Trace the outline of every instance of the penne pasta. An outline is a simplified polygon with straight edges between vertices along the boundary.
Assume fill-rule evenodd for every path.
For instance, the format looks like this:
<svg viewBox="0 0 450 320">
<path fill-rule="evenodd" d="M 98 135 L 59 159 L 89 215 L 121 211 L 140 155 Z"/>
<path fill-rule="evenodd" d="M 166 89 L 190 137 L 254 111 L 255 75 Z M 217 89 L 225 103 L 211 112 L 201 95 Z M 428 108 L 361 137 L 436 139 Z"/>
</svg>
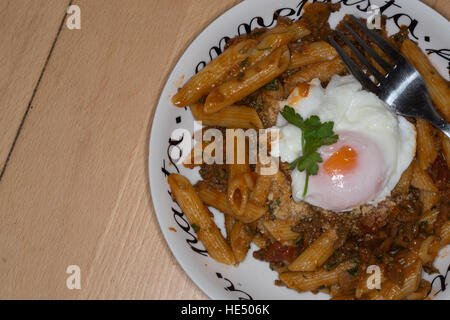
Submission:
<svg viewBox="0 0 450 320">
<path fill-rule="evenodd" d="M 210 126 L 215 126 L 229 128 L 247 128 L 262 129 L 263 125 L 255 109 L 247 106 L 241 106 L 235 105 L 226 107 L 214 113 L 205 113 L 203 110 L 203 105 L 199 104 L 194 104 L 189 107 L 196 121 L 201 121 L 203 125 Z"/>
<path fill-rule="evenodd" d="M 230 237 L 231 231 L 236 220 L 230 215 L 224 214 L 225 226 L 225 228 L 227 236 L 227 241 L 230 242 Z"/>
<path fill-rule="evenodd" d="M 371 300 L 400 300 L 413 293 L 418 290 L 420 284 L 422 273 L 422 263 L 418 260 L 417 260 L 409 266 L 404 269 L 403 272 L 402 283 L 400 284 L 396 283 L 391 280 L 386 281 L 382 286 L 380 291 L 372 291 Z"/>
<path fill-rule="evenodd" d="M 262 249 L 263 248 L 267 247 L 266 240 L 262 234 L 259 233 L 255 235 L 252 241 L 256 246 Z"/>
<path fill-rule="evenodd" d="M 350 261 L 345 261 L 338 266 L 334 269 L 330 271 L 323 269 L 313 272 L 286 272 L 280 274 L 280 280 L 284 282 L 288 288 L 294 289 L 300 292 L 307 291 L 315 290 L 321 287 L 326 286 L 330 286 L 338 283 L 340 275 L 356 267 L 356 264 Z"/>
<path fill-rule="evenodd" d="M 446 221 L 443 225 L 440 232 L 440 241 L 441 247 L 443 247 L 449 244 L 450 244 L 450 221 Z"/>
<path fill-rule="evenodd" d="M 271 54 L 277 49 L 288 44 L 293 39 L 294 35 L 293 33 L 285 32 L 280 33 L 266 33 L 266 36 L 262 39 L 260 43 L 250 51 L 249 58 L 246 65 L 248 69 L 260 61 L 266 58 Z"/>
<path fill-rule="evenodd" d="M 411 40 L 407 39 L 402 43 L 401 52 L 419 72 L 424 79 L 431 97 L 437 109 L 444 117 L 448 121 L 450 121 L 450 88 L 448 82 L 443 79 L 422 51 Z"/>
<path fill-rule="evenodd" d="M 431 125 L 428 121 L 420 119 L 416 119 L 417 139 L 417 146 L 418 144 L 417 152 L 417 156 L 420 168 L 423 170 L 427 170 L 431 164 L 435 161 L 438 155 L 435 145 L 433 134 L 432 135 L 433 130 Z"/>
<path fill-rule="evenodd" d="M 206 206 L 210 206 L 244 223 L 249 223 L 254 221 L 258 219 L 263 216 L 266 211 L 265 207 L 258 206 L 250 202 L 247 206 L 244 215 L 240 216 L 235 215 L 230 206 L 227 200 L 225 193 L 221 191 L 211 187 L 208 183 L 201 181 L 194 186 L 200 198 Z"/>
<path fill-rule="evenodd" d="M 250 200 L 251 201 L 257 205 L 261 206 L 265 206 L 267 201 L 268 195 L 270 191 L 273 181 L 273 177 L 269 175 L 257 175 L 255 186 L 251 193 Z"/>
<path fill-rule="evenodd" d="M 334 229 L 330 229 L 326 231 L 316 240 L 291 263 L 288 267 L 289 270 L 294 271 L 314 271 L 318 267 L 322 265 L 333 253 L 335 251 L 334 247 L 334 243 L 337 241 L 338 237 L 337 231 Z"/>
<path fill-rule="evenodd" d="M 275 50 L 273 53 L 263 60 L 257 63 L 246 71 L 241 79 L 238 78 L 228 81 L 212 90 L 207 97 L 205 102 L 204 109 L 204 113 L 214 113 L 227 106 L 229 106 L 242 99 L 276 78 L 286 70 L 290 59 L 290 54 L 286 45 Z"/>
<path fill-rule="evenodd" d="M 326 61 L 332 60 L 338 57 L 338 53 L 329 43 L 322 41 L 313 42 L 301 47 L 300 51 L 295 51 L 291 53 L 291 60 L 288 69 L 294 69 Z"/>
<path fill-rule="evenodd" d="M 395 188 L 395 191 L 402 194 L 406 194 L 409 192 L 414 168 L 413 164 L 411 164 L 403 173 L 400 179 L 400 180 Z"/>
<path fill-rule="evenodd" d="M 335 59 L 311 65 L 304 68 L 290 76 L 286 81 L 287 92 L 291 92 L 299 83 L 307 83 L 316 78 L 323 82 L 330 81 L 333 75 L 345 73 L 346 67 L 340 58 L 335 58 Z"/>
<path fill-rule="evenodd" d="M 440 212 L 440 210 L 436 208 L 435 209 L 426 211 L 423 213 L 419 221 L 419 225 L 423 227 L 426 231 L 431 233 L 433 230 L 435 222 L 436 222 Z"/>
<path fill-rule="evenodd" d="M 440 242 L 438 237 L 434 236 L 430 236 L 423 241 L 417 244 L 412 250 L 412 252 L 415 252 L 420 259 L 423 264 L 426 264 L 434 260 L 440 248 Z"/>
<path fill-rule="evenodd" d="M 405 300 L 421 300 L 425 299 L 428 295 L 431 289 L 431 286 L 429 282 L 425 280 L 421 280 L 417 291 L 406 296 Z"/>
<path fill-rule="evenodd" d="M 231 247 L 237 263 L 244 261 L 248 251 L 253 238 L 253 233 L 250 229 L 250 227 L 246 225 L 239 221 L 235 221 L 230 234 L 229 238 Z"/>
<path fill-rule="evenodd" d="M 421 169 L 420 166 L 417 161 L 414 163 L 414 167 L 413 176 L 411 181 L 411 185 L 416 188 L 420 190 L 423 190 L 437 193 L 439 191 L 438 190 L 434 183 L 432 179 L 427 172 Z"/>
<path fill-rule="evenodd" d="M 299 221 L 294 219 L 286 220 L 280 220 L 267 220 L 262 222 L 265 228 L 275 240 L 284 244 L 288 241 L 288 244 L 294 244 L 297 239 L 299 238 L 300 234 L 291 230 L 291 228 L 295 226 Z"/>
<path fill-rule="evenodd" d="M 235 261 L 233 254 L 230 247 L 226 242 L 220 231 L 216 225 L 210 212 L 203 204 L 201 200 L 196 193 L 193 187 L 190 183 L 184 176 L 177 174 L 171 174 L 168 178 L 168 182 L 172 191 L 172 195 L 183 211 L 190 224 L 197 227 L 196 232 L 200 241 L 201 241 L 212 258 L 220 262 L 227 264 L 233 264 Z"/>
<path fill-rule="evenodd" d="M 422 205 L 422 211 L 425 212 L 430 210 L 435 206 L 438 204 L 440 198 L 438 192 L 434 192 L 423 190 L 421 190 L 419 195 L 419 199 Z"/>
<path fill-rule="evenodd" d="M 173 96 L 172 101 L 175 106 L 180 107 L 184 107 L 192 104 L 198 102 L 198 100 L 210 92 L 217 85 L 222 82 L 235 65 L 241 63 L 248 55 L 251 48 L 257 45 L 257 41 L 255 40 L 249 39 L 233 45 L 227 49 L 215 59 L 205 66 L 205 68 L 195 75 Z"/>
</svg>

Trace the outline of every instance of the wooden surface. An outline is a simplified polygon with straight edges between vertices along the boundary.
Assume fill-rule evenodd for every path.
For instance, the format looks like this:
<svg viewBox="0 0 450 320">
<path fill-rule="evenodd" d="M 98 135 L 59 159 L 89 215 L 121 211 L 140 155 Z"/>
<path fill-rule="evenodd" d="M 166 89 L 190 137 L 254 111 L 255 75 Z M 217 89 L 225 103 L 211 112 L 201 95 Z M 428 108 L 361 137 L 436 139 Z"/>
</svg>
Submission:
<svg viewBox="0 0 450 320">
<path fill-rule="evenodd" d="M 96 0 L 74 0 L 73 4 L 80 5 L 82 21 L 81 30 L 70 30 L 61 24 L 68 1 L 56 0 L 0 0 L 0 129 L 0 169 L 4 168 L 0 183 L 0 298 L 43 298 L 78 299 L 82 298 L 201 299 L 207 298 L 182 271 L 164 241 L 155 217 L 149 194 L 147 165 L 149 132 L 157 99 L 171 69 L 188 45 L 202 29 L 239 0 L 165 0 Z M 81 266 L 81 290 L 68 290 L 66 286 L 66 267 L 73 264 Z M 448 0 L 425 1 L 449 18 L 450 12 Z"/>
</svg>

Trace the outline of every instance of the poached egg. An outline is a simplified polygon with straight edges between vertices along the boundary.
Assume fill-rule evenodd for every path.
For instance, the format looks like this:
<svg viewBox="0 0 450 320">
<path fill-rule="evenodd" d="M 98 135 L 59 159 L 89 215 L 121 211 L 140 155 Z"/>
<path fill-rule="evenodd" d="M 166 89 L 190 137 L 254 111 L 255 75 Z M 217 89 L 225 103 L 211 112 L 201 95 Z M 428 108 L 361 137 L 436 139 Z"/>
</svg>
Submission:
<svg viewBox="0 0 450 320">
<path fill-rule="evenodd" d="M 308 84 L 301 84 L 295 88 L 287 100 L 280 103 L 281 110 L 287 104 L 305 119 L 315 114 L 323 122 L 334 121 L 334 133 L 339 134 L 339 140 L 334 145 L 321 147 L 318 151 L 324 161 L 319 164 L 318 175 L 310 176 L 306 195 L 304 196 L 306 173 L 296 170 L 292 171 L 292 192 L 295 202 L 304 201 L 327 210 L 338 211 L 346 211 L 366 203 L 375 204 L 385 199 L 400 180 L 402 174 L 409 166 L 415 156 L 416 146 L 416 133 L 414 125 L 402 117 L 394 114 L 385 103 L 372 93 L 364 90 L 359 82 L 351 75 L 342 77 L 335 75 L 326 88 L 322 88 L 319 80 L 315 79 Z M 288 122 L 279 113 L 276 127 L 280 130 L 279 155 L 283 162 L 293 162 L 302 155 L 302 130 Z"/>
</svg>

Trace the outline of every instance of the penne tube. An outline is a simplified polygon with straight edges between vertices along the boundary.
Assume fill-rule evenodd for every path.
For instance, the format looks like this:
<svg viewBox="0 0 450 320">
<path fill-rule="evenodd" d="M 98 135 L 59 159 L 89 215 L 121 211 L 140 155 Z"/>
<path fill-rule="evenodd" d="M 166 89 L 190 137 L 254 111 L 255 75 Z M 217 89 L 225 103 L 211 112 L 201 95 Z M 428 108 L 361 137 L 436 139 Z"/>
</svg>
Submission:
<svg viewBox="0 0 450 320">
<path fill-rule="evenodd" d="M 287 268 L 291 271 L 314 271 L 318 267 L 322 265 L 332 255 L 335 250 L 334 248 L 334 244 L 338 238 L 337 230 L 333 229 L 330 229 L 326 231 L 316 240 L 291 263 Z"/>
<path fill-rule="evenodd" d="M 242 62 L 248 55 L 251 48 L 257 45 L 257 41 L 250 39 L 235 44 L 227 49 L 198 73 L 191 78 L 172 98 L 173 104 L 178 107 L 184 107 L 197 102 L 200 99 L 211 91 L 216 86 L 224 80 L 224 79 L 236 65 Z"/>
<path fill-rule="evenodd" d="M 416 161 L 414 165 L 413 178 L 412 176 L 411 185 L 419 190 L 423 190 L 437 193 L 439 191 L 438 190 L 434 183 L 432 179 L 427 172 L 421 169 L 420 166 L 417 161 Z"/>
<path fill-rule="evenodd" d="M 252 48 L 250 52 L 248 61 L 247 62 L 246 67 L 249 68 L 267 57 L 280 47 L 288 44 L 293 39 L 294 35 L 293 33 L 283 32 L 285 33 L 267 33 L 266 35 L 256 47 Z"/>
<path fill-rule="evenodd" d="M 334 59 L 338 57 L 337 51 L 328 43 L 324 41 L 320 41 L 316 42 L 313 42 L 301 47 L 300 51 L 295 51 L 291 53 L 291 60 L 288 69 L 294 69 Z"/>
<path fill-rule="evenodd" d="M 196 184 L 195 188 L 200 198 L 206 206 L 210 206 L 244 223 L 250 223 L 258 219 L 266 213 L 266 208 L 256 205 L 251 202 L 249 202 L 246 208 L 244 215 L 240 216 L 235 215 L 230 206 L 227 200 L 225 193 L 221 191 L 211 187 L 208 183 L 201 181 Z"/>
<path fill-rule="evenodd" d="M 227 264 L 234 264 L 235 260 L 231 249 L 222 235 L 219 229 L 214 222 L 212 215 L 208 209 L 204 205 L 191 184 L 184 176 L 177 174 L 172 174 L 167 178 L 171 189 L 173 198 L 175 199 L 183 211 L 190 224 L 197 227 L 196 233 L 197 233 L 199 239 L 203 244 L 211 257 L 220 262 Z"/>
<path fill-rule="evenodd" d="M 280 23 L 279 21 L 281 20 L 278 20 L 277 26 L 273 28 L 268 30 L 265 35 L 275 34 L 280 33 L 288 33 L 293 35 L 292 41 L 296 41 L 302 38 L 311 34 L 311 32 L 303 21 L 299 20 L 292 23 L 284 24 L 286 23 Z"/>
<path fill-rule="evenodd" d="M 227 235 L 227 240 L 229 243 L 231 231 L 236 220 L 230 215 L 224 214 L 225 226 L 226 233 Z"/>
<path fill-rule="evenodd" d="M 423 190 L 421 190 L 419 194 L 419 199 L 422 205 L 422 212 L 425 212 L 430 210 L 435 206 L 436 206 L 439 201 L 440 197 L 438 192 L 434 192 Z"/>
<path fill-rule="evenodd" d="M 443 225 L 440 232 L 440 241 L 441 247 L 443 247 L 449 244 L 450 244 L 450 221 L 446 221 Z"/>
<path fill-rule="evenodd" d="M 294 242 L 299 238 L 300 234 L 292 231 L 291 228 L 295 226 L 299 221 L 294 219 L 285 220 L 281 220 L 277 219 L 278 220 L 267 220 L 262 222 L 265 228 L 270 234 L 274 238 L 279 242 L 284 243 L 288 242 L 288 244 L 292 244 Z"/>
<path fill-rule="evenodd" d="M 419 287 L 417 291 L 406 296 L 405 299 L 408 300 L 424 300 L 428 295 L 430 291 L 431 287 L 430 283 L 427 281 L 422 279 L 420 282 Z"/>
<path fill-rule="evenodd" d="M 231 128 L 241 128 L 245 129 L 249 128 L 260 129 L 264 128 L 262 123 L 255 109 L 247 106 L 242 106 L 236 105 L 225 107 L 217 112 L 208 114 L 203 111 L 203 104 L 194 104 L 189 107 L 196 121 L 201 121 L 203 125 L 209 126 Z"/>
<path fill-rule="evenodd" d="M 252 241 L 256 246 L 262 249 L 263 248 L 267 247 L 266 238 L 261 234 L 259 233 L 255 235 Z"/>
<path fill-rule="evenodd" d="M 261 206 L 265 206 L 267 201 L 268 195 L 273 181 L 272 176 L 268 175 L 258 175 L 256 179 L 256 183 L 254 189 L 253 189 L 251 194 L 250 201 L 251 201 L 256 204 Z"/>
<path fill-rule="evenodd" d="M 420 259 L 423 264 L 426 264 L 434 260 L 440 248 L 440 241 L 438 237 L 434 236 L 430 236 L 424 240 L 411 249 L 412 252 L 416 254 Z"/>
<path fill-rule="evenodd" d="M 236 221 L 233 226 L 229 238 L 231 247 L 237 263 L 244 261 L 248 251 L 253 238 L 253 233 L 248 226 L 239 221 Z"/>
<path fill-rule="evenodd" d="M 407 39 L 402 43 L 401 52 L 418 71 L 422 76 L 425 81 L 428 90 L 432 100 L 436 107 L 441 113 L 447 121 L 450 121 L 450 88 L 448 82 L 443 79 L 419 47 L 417 47 L 411 40 Z"/>
<path fill-rule="evenodd" d="M 290 92 L 294 88 L 300 83 L 309 83 L 312 79 L 318 78 L 321 82 L 325 82 L 330 81 L 333 75 L 339 74 L 343 74 L 347 70 L 344 64 L 340 58 L 335 58 L 335 59 L 311 65 L 304 68 L 290 76 L 286 81 L 287 92 Z"/>
<path fill-rule="evenodd" d="M 266 58 L 248 69 L 243 75 L 241 79 L 238 78 L 228 81 L 212 90 L 207 97 L 205 102 L 204 109 L 204 113 L 214 113 L 225 107 L 229 106 L 244 98 L 276 78 L 286 70 L 290 60 L 290 55 L 287 46 L 284 46 L 279 48 Z"/>
<path fill-rule="evenodd" d="M 431 164 L 435 161 L 438 155 L 435 144 L 433 134 L 432 135 L 433 130 L 431 125 L 428 121 L 420 119 L 416 119 L 417 139 L 417 146 L 418 144 L 417 152 L 417 156 L 420 168 L 423 170 L 427 170 Z"/>
<path fill-rule="evenodd" d="M 326 286 L 330 286 L 338 283 L 340 275 L 356 267 L 356 264 L 350 261 L 345 261 L 339 265 L 334 269 L 330 271 L 323 269 L 313 272 L 286 272 L 280 274 L 280 280 L 285 283 L 288 288 L 294 289 L 300 292 L 315 290 L 321 287 Z"/>
<path fill-rule="evenodd" d="M 245 212 L 250 195 L 251 190 L 249 185 L 243 175 L 239 175 L 232 178 L 228 184 L 227 195 L 227 199 L 230 206 L 235 215 L 242 216 Z"/>
<path fill-rule="evenodd" d="M 436 209 L 426 211 L 423 213 L 419 221 L 419 224 L 428 232 L 432 232 L 432 230 L 437 219 L 440 213 L 440 209 L 434 208 Z"/>
<path fill-rule="evenodd" d="M 411 181 L 413 174 L 414 166 L 415 165 L 411 164 L 410 165 L 403 173 L 400 179 L 400 180 L 395 188 L 395 191 L 402 194 L 407 194 L 410 190 Z"/>
<path fill-rule="evenodd" d="M 391 280 L 386 281 L 382 286 L 380 291 L 372 291 L 370 297 L 373 300 L 400 300 L 404 298 L 418 290 L 420 284 L 422 273 L 422 264 L 420 260 L 417 260 L 409 266 L 404 269 L 401 284 L 396 283 Z"/>
</svg>

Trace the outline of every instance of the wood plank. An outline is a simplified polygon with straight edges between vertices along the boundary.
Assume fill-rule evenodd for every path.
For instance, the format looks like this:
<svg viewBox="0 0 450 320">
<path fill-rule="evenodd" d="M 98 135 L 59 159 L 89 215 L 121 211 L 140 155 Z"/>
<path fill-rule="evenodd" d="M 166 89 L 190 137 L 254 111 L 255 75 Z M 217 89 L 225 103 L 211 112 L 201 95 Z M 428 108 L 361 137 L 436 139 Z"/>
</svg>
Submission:
<svg viewBox="0 0 450 320">
<path fill-rule="evenodd" d="M 25 0 L 3 0 L 0 4 L 0 72 L 1 76 L 0 81 L 0 126 L 1 130 L 0 141 L 0 172 L 1 172 L 33 93 L 65 13 L 69 0 L 49 0 L 45 1 Z"/>
<path fill-rule="evenodd" d="M 0 186 L 0 298 L 94 298 L 196 299 L 207 298 L 190 280 L 175 261 L 160 232 L 149 196 L 147 164 L 148 144 L 152 116 L 161 90 L 173 66 L 187 46 L 202 29 L 238 0 L 215 1 L 205 0 L 174 0 L 162 1 L 128 0 L 125 7 L 122 0 L 80 0 L 75 2 L 82 9 L 82 30 L 62 31 L 28 117 Z M 82 290 L 66 289 L 66 267 L 72 264 L 80 265 L 82 273 Z"/>
<path fill-rule="evenodd" d="M 433 8 L 441 14 L 448 19 L 450 19 L 450 8 L 449 1 L 447 0 L 420 0 L 429 6 Z"/>
<path fill-rule="evenodd" d="M 80 6 L 82 14 L 82 30 L 63 30 L 60 37 L 14 152 L 14 161 L 10 162 L 0 185 L 0 297 L 5 298 L 124 298 L 205 298 L 204 294 L 194 286 L 175 261 L 163 239 L 150 204 L 147 174 L 148 137 L 153 110 L 169 72 L 190 41 L 208 24 L 237 1 L 212 2 L 208 0 L 171 1 L 157 2 L 130 0 L 125 7 L 122 0 L 75 1 Z M 67 290 L 65 269 L 71 264 L 80 265 L 82 272 L 82 290 Z"/>
</svg>

